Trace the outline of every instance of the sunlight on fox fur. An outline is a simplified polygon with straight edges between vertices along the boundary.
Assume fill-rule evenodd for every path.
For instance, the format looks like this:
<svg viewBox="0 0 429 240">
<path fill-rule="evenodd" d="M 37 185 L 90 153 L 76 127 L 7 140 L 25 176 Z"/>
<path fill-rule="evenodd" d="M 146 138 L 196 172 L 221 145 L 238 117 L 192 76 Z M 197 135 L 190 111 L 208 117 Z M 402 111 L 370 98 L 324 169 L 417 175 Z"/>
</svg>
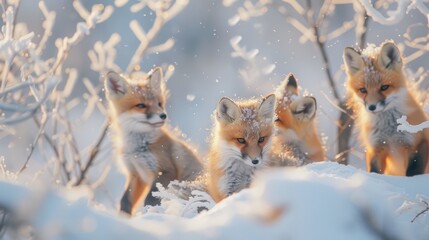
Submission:
<svg viewBox="0 0 429 240">
<path fill-rule="evenodd" d="M 110 104 L 112 125 L 116 135 L 115 142 L 117 153 L 118 163 L 121 169 L 127 177 L 127 182 L 124 194 L 121 201 L 121 211 L 133 214 L 143 200 L 148 204 L 156 203 L 156 199 L 148 195 L 154 188 L 155 182 L 159 182 L 165 186 L 172 180 L 193 180 L 202 172 L 202 164 L 196 155 L 186 143 L 178 138 L 165 127 L 166 118 L 165 105 L 167 92 L 163 78 L 161 68 L 155 68 L 148 75 L 147 79 L 127 79 L 123 76 L 113 72 L 108 73 L 106 77 L 106 96 Z"/>
<path fill-rule="evenodd" d="M 219 102 L 216 110 L 214 114 L 214 124 L 208 161 L 208 189 L 210 194 L 216 202 L 244 188 L 248 187 L 255 171 L 268 164 L 268 151 L 270 147 L 273 124 L 275 97 L 273 93 L 261 100 L 251 100 L 235 102 L 227 98 L 222 98 Z"/>
<path fill-rule="evenodd" d="M 347 87 L 351 97 L 349 104 L 355 112 L 361 139 L 366 148 L 366 159 L 368 171 L 404 176 L 425 173 L 429 173 L 428 155 L 429 129 L 415 134 L 397 131 L 397 119 L 404 115 L 409 119 L 410 123 L 417 124 L 425 122 L 428 118 L 414 97 L 415 94 L 411 93 L 403 72 L 402 56 L 396 45 L 391 41 L 387 41 L 379 47 L 372 45 L 360 52 L 352 48 L 345 48 L 343 57 L 348 76 Z"/>
</svg>

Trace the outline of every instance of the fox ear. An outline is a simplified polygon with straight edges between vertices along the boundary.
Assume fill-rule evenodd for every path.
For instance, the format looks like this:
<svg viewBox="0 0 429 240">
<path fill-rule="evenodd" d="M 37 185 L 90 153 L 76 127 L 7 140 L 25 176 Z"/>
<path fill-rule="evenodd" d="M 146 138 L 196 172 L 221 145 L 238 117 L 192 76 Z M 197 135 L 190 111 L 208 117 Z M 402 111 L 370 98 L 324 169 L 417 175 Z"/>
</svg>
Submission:
<svg viewBox="0 0 429 240">
<path fill-rule="evenodd" d="M 354 74 L 362 69 L 363 69 L 364 65 L 363 59 L 362 59 L 361 55 L 352 48 L 350 47 L 346 47 L 344 50 L 343 55 L 343 59 L 346 66 L 347 70 L 349 74 Z"/>
<path fill-rule="evenodd" d="M 217 106 L 217 119 L 224 122 L 228 123 L 232 123 L 233 122 L 239 118 L 241 113 L 240 109 L 236 104 L 235 102 L 230 99 L 226 97 L 223 97 L 219 102 Z"/>
<path fill-rule="evenodd" d="M 275 94 L 270 94 L 262 99 L 262 101 L 259 107 L 258 114 L 259 118 L 264 119 L 272 119 L 274 115 L 274 109 L 276 101 L 276 99 Z"/>
<path fill-rule="evenodd" d="M 304 97 L 293 102 L 290 107 L 292 113 L 295 118 L 301 121 L 304 120 L 312 120 L 315 116 L 315 115 L 317 108 L 317 103 L 315 98 L 313 97 Z"/>
<path fill-rule="evenodd" d="M 297 95 L 298 95 L 298 87 L 297 80 L 293 74 L 294 73 L 289 73 L 285 78 L 280 86 L 281 89 L 278 90 L 283 93 L 291 93 Z"/>
<path fill-rule="evenodd" d="M 152 69 L 148 74 L 149 83 L 152 89 L 161 90 L 163 82 L 163 76 L 162 69 L 159 67 L 155 67 L 157 68 Z"/>
<path fill-rule="evenodd" d="M 129 86 L 127 81 L 124 77 L 117 73 L 112 71 L 111 71 L 106 74 L 105 80 L 105 84 L 106 92 L 109 96 L 114 97 L 121 97 L 127 93 L 128 87 Z"/>
<path fill-rule="evenodd" d="M 377 60 L 379 65 L 387 69 L 396 69 L 402 67 L 402 61 L 401 54 L 399 50 L 396 45 L 392 42 L 387 42 L 382 45 L 382 46 Z"/>
</svg>

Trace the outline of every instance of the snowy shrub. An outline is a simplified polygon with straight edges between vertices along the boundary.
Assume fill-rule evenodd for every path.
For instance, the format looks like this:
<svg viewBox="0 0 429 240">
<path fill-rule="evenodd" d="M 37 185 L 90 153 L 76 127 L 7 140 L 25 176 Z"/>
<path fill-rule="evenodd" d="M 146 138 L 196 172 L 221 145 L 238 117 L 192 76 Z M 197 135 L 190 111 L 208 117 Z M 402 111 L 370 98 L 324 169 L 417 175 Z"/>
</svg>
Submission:
<svg viewBox="0 0 429 240">
<path fill-rule="evenodd" d="M 91 35 L 92 31 L 111 17 L 121 7 L 128 1 L 116 1 L 115 5 L 89 4 L 76 0 L 71 5 L 81 20 L 77 22 L 73 33 L 53 40 L 51 37 L 60 35 L 54 32 L 56 25 L 64 21 L 56 10 L 50 10 L 49 2 L 41 1 L 29 5 L 37 5 L 44 19 L 42 23 L 43 33 L 38 33 L 28 30 L 31 19 L 21 19 L 19 12 L 25 3 L 18 1 L 2 1 L 3 17 L 2 39 L 0 43 L 0 52 L 2 75 L 0 90 L 0 126 L 5 143 L 23 126 L 30 130 L 29 134 L 34 139 L 27 149 L 25 160 L 15 159 L 13 165 L 22 164 L 14 174 L 19 175 L 29 166 L 33 164 L 36 174 L 32 173 L 25 174 L 26 181 L 32 181 L 44 175 L 61 185 L 77 186 L 86 181 L 88 172 L 98 159 L 102 144 L 108 133 L 108 121 L 105 106 L 102 101 L 104 97 L 101 80 L 106 72 L 110 70 L 132 74 L 138 74 L 143 56 L 171 50 L 175 40 L 168 38 L 165 42 L 153 44 L 161 29 L 187 5 L 188 0 L 166 1 L 141 1 L 130 6 L 130 11 L 135 14 L 150 10 L 154 23 L 145 30 L 137 20 L 130 21 L 129 26 L 131 31 L 140 42 L 127 66 L 123 69 L 116 63 L 117 53 L 116 47 L 121 41 L 121 36 L 113 31 L 106 42 L 96 41 L 93 48 L 88 50 L 88 56 L 80 55 L 80 59 L 89 57 L 91 69 L 100 75 L 98 82 L 81 75 L 80 70 L 67 62 L 69 57 L 80 43 Z M 101 113 L 106 118 L 105 123 L 94 128 L 90 139 L 94 142 L 87 141 L 83 144 L 78 137 L 81 124 L 99 117 Z M 167 70 L 167 79 L 172 73 L 174 68 L 170 66 Z M 8 147 L 13 148 L 15 144 L 20 144 L 16 143 L 10 141 Z M 54 41 L 57 52 L 53 53 L 52 43 Z M 103 176 L 106 170 L 98 171 L 99 176 Z M 80 96 L 74 92 L 83 90 Z"/>
<path fill-rule="evenodd" d="M 158 191 L 152 193 L 152 195 L 162 200 L 160 206 L 150 207 L 152 206 L 148 206 L 142 211 L 151 212 L 164 213 L 189 218 L 195 217 L 196 216 L 203 211 L 206 211 L 212 208 L 216 204 L 215 202 L 208 193 L 203 183 L 199 182 L 180 182 L 176 180 L 172 182 L 165 189 L 159 182 L 157 185 Z"/>
</svg>

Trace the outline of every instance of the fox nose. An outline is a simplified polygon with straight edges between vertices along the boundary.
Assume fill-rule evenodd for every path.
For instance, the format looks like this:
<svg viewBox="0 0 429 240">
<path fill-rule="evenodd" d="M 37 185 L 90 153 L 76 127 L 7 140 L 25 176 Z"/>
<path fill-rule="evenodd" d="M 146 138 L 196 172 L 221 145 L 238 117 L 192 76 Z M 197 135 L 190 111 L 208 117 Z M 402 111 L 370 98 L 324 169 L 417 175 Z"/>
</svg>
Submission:
<svg viewBox="0 0 429 240">
<path fill-rule="evenodd" d="M 371 105 L 367 108 L 371 111 L 374 111 L 376 109 L 376 105 Z"/>
<path fill-rule="evenodd" d="M 159 115 L 162 120 L 165 120 L 167 117 L 168 116 L 164 113 L 162 113 Z"/>
<path fill-rule="evenodd" d="M 257 159 L 253 159 L 252 161 L 252 165 L 253 164 L 255 165 L 259 163 L 259 160 Z"/>
</svg>

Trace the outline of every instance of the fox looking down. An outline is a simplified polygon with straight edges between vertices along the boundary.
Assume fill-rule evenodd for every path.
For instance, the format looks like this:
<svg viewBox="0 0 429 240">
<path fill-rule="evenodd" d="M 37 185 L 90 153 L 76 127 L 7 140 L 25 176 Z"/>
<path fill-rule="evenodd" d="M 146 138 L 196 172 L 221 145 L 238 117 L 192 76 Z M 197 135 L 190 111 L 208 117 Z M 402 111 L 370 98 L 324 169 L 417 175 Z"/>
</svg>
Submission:
<svg viewBox="0 0 429 240">
<path fill-rule="evenodd" d="M 155 182 L 159 182 L 166 187 L 171 180 L 194 180 L 201 172 L 203 168 L 202 164 L 191 148 L 173 134 L 166 129 L 165 124 L 167 116 L 165 110 L 167 92 L 163 78 L 161 68 L 157 67 L 151 71 L 146 79 L 128 79 L 121 75 L 110 71 L 106 76 L 105 82 L 106 96 L 110 104 L 111 118 L 116 138 L 114 142 L 118 156 L 118 163 L 127 177 L 126 190 L 121 200 L 120 209 L 126 213 L 133 214 L 140 203 L 144 201 L 153 187 Z"/>
<path fill-rule="evenodd" d="M 395 44 L 391 41 L 387 41 L 377 48 L 373 45 L 369 45 L 366 49 L 361 52 L 349 47 L 344 49 L 343 57 L 348 77 L 347 88 L 351 96 L 349 104 L 355 112 L 360 136 L 366 148 L 366 162 L 368 171 L 400 176 L 420 174 L 429 171 L 427 164 L 428 158 L 429 128 L 417 133 L 401 132 L 397 131 L 397 120 L 405 114 L 411 124 L 419 124 L 427 120 L 427 116 L 411 92 L 404 75 L 401 53 Z"/>
<path fill-rule="evenodd" d="M 271 152 L 271 162 L 273 166 L 299 166 L 313 162 L 324 160 L 324 151 L 319 137 L 317 131 L 315 118 L 317 107 L 316 99 L 310 96 L 298 97 L 298 85 L 297 80 L 291 72 L 284 80 L 277 89 L 276 94 L 277 102 L 275 110 L 277 117 L 274 123 L 276 130 L 273 136 L 273 142 Z"/>
<path fill-rule="evenodd" d="M 275 95 L 272 94 L 260 100 L 252 100 L 235 102 L 230 99 L 225 97 L 220 100 L 214 114 L 214 119 L 215 125 L 213 129 L 210 150 L 208 160 L 208 190 L 213 199 L 218 202 L 228 196 L 249 186 L 255 171 L 267 165 L 268 155 L 273 127 L 273 120 L 275 100 Z"/>
</svg>

